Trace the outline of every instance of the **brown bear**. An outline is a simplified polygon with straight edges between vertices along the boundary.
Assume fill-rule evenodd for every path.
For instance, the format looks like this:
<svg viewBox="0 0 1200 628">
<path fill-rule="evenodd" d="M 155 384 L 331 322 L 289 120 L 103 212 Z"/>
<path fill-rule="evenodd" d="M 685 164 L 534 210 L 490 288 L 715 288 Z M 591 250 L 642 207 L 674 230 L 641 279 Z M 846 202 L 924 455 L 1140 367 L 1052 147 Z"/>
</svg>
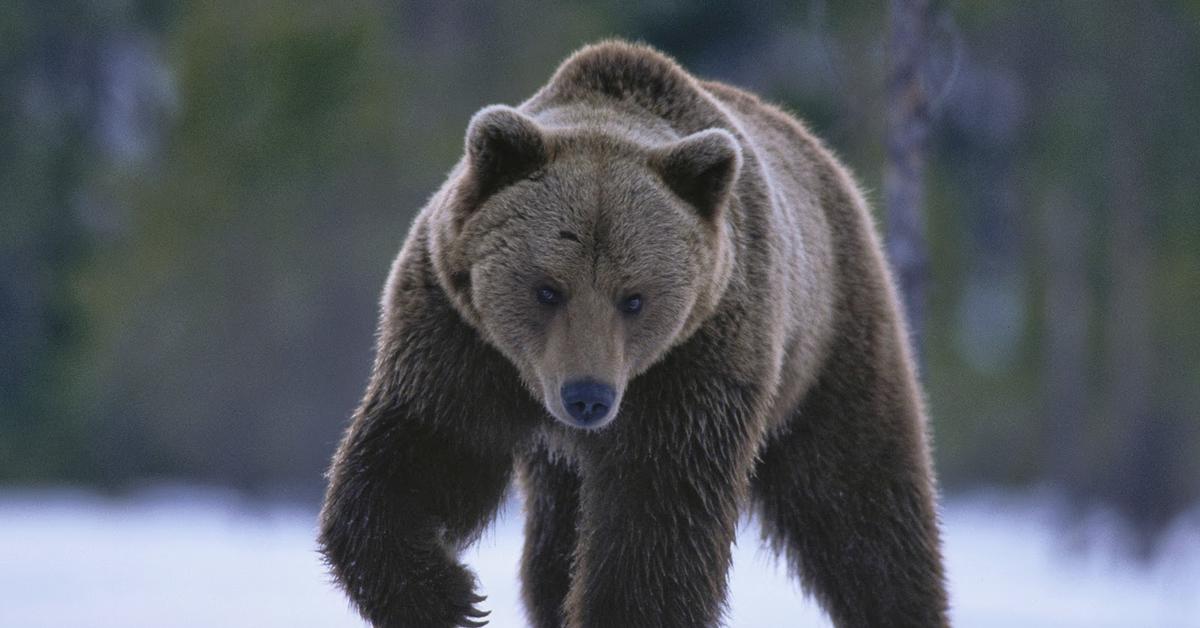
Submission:
<svg viewBox="0 0 1200 628">
<path fill-rule="evenodd" d="M 457 556 L 489 523 L 515 475 L 526 499 L 526 537 L 521 573 L 528 619 L 538 627 L 711 627 L 721 620 L 738 514 L 752 508 L 771 542 L 838 626 L 941 626 L 948 622 L 923 403 L 894 289 L 867 207 L 847 170 L 796 119 L 736 88 L 693 78 L 670 59 L 646 46 L 609 42 L 585 48 L 564 62 L 547 85 L 519 107 L 486 107 L 469 122 L 463 158 L 417 218 L 385 284 L 374 371 L 363 400 L 333 460 L 320 527 L 320 545 L 332 572 L 362 615 L 376 626 L 482 626 L 474 578 Z"/>
</svg>

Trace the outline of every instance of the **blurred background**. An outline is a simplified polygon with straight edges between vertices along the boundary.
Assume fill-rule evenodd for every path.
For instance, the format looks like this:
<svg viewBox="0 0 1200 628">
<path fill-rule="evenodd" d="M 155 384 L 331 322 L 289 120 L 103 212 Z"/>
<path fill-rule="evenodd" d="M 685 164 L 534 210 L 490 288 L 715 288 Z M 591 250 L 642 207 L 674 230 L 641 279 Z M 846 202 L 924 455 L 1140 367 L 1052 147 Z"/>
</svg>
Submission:
<svg viewBox="0 0 1200 628">
<path fill-rule="evenodd" d="M 610 35 L 645 41 L 676 57 L 695 74 L 748 88 L 798 114 L 855 169 L 901 261 L 918 335 L 945 508 L 952 592 L 960 625 L 1200 625 L 1200 47 L 1200 1 L 934 2 L 910 41 L 896 35 L 899 2 L 644 2 L 240 1 L 4 0 L 0 13 L 0 625 L 358 625 L 315 561 L 311 532 L 327 462 L 367 380 L 381 283 L 413 217 L 459 156 L 468 117 L 485 104 L 521 102 L 547 80 L 559 61 L 581 45 Z M 762 569 L 794 607 L 750 621 L 748 612 L 774 612 L 753 577 L 737 575 L 729 625 L 823 625 L 826 620 L 754 551 L 738 575 Z M 494 603 L 514 610 L 519 507 L 512 505 L 477 566 Z M 914 157 L 919 214 L 907 230 L 888 215 L 892 167 Z M 898 79 L 922 94 L 918 108 L 905 110 Z M 897 74 L 897 50 L 917 50 L 912 72 Z"/>
</svg>

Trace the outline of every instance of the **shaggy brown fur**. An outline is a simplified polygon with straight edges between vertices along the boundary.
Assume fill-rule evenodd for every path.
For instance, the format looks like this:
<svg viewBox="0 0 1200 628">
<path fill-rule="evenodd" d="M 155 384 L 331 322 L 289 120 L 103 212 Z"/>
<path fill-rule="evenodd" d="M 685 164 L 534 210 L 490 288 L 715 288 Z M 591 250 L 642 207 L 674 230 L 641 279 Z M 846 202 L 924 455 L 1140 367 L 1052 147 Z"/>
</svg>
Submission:
<svg viewBox="0 0 1200 628">
<path fill-rule="evenodd" d="M 491 519 L 516 469 L 526 496 L 526 544 L 521 571 L 529 619 L 537 626 L 605 627 L 712 626 L 720 621 L 738 512 L 756 506 L 768 537 L 839 626 L 944 626 L 946 604 L 923 408 L 895 295 L 868 212 L 848 172 L 795 119 L 732 87 L 693 79 L 671 60 L 645 47 L 606 42 L 580 51 L 563 64 L 547 86 L 518 108 L 487 107 L 468 128 L 465 157 L 419 216 L 391 272 L 384 295 L 377 357 L 368 391 L 333 461 L 319 540 L 333 572 L 363 615 L 377 626 L 471 626 L 480 624 L 473 578 L 456 557 Z M 566 408 L 564 383 L 582 379 L 608 385 L 614 396 L 604 420 L 583 426 Z"/>
</svg>

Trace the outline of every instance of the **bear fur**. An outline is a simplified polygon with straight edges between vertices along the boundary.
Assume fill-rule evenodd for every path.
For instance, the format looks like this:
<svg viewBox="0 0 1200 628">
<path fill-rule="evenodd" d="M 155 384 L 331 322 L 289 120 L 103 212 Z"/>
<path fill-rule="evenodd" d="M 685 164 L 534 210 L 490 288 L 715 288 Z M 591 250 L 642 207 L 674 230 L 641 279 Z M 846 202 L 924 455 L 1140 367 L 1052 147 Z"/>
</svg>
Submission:
<svg viewBox="0 0 1200 628">
<path fill-rule="evenodd" d="M 385 284 L 375 363 L 367 391 L 333 460 L 320 526 L 320 545 L 333 574 L 363 616 L 378 627 L 482 626 L 473 576 L 457 556 L 488 524 L 515 477 L 525 496 L 526 534 L 521 573 L 528 620 L 537 627 L 711 627 L 721 621 L 732 545 L 740 513 L 754 509 L 768 539 L 838 626 L 944 626 L 948 620 L 925 414 L 897 298 L 868 209 L 848 171 L 794 118 L 736 88 L 694 78 L 665 56 L 645 46 L 608 42 L 582 49 L 563 63 L 547 85 L 519 107 L 486 107 L 469 123 L 464 157 L 417 218 Z M 566 409 L 565 384 L 580 378 L 603 383 L 613 396 L 605 419 L 586 425 Z"/>
</svg>

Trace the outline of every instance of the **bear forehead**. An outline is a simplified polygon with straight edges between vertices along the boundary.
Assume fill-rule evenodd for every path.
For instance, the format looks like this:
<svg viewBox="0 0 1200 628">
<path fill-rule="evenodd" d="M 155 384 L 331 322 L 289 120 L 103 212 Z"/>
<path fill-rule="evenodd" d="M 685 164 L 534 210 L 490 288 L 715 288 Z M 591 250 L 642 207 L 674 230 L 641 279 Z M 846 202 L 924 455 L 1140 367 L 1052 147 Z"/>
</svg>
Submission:
<svg viewBox="0 0 1200 628">
<path fill-rule="evenodd" d="M 475 227 L 474 259 L 509 267 L 518 266 L 552 275 L 554 279 L 567 284 L 575 273 L 595 278 L 597 273 L 619 283 L 646 282 L 657 276 L 675 275 L 672 271 L 690 260 L 689 250 L 699 236 L 699 227 L 668 200 L 666 194 L 645 182 L 623 182 L 595 174 L 604 170 L 569 163 L 549 166 L 543 175 L 505 189 L 488 207 Z"/>
<path fill-rule="evenodd" d="M 521 230 L 523 235 L 581 245 L 608 244 L 635 251 L 652 243 L 661 247 L 690 239 L 699 223 L 675 202 L 653 172 L 640 163 L 630 163 L 625 159 L 595 154 L 575 154 L 554 161 L 532 179 L 512 187 L 498 206 L 495 227 Z"/>
</svg>

